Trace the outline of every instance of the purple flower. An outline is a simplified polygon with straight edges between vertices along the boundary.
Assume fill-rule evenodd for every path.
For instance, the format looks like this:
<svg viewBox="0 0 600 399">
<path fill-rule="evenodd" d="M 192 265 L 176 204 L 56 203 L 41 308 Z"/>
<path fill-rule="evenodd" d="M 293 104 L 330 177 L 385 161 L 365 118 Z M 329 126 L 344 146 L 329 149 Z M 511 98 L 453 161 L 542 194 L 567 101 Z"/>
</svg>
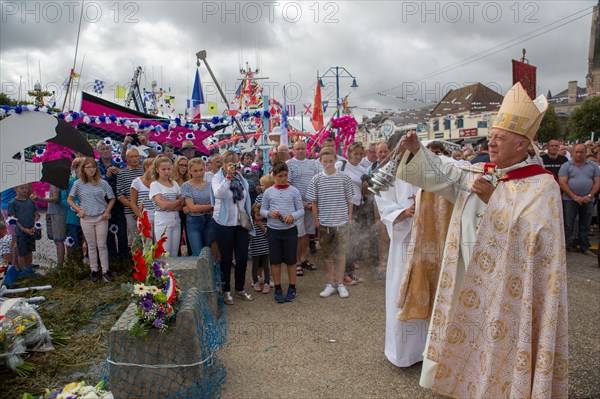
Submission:
<svg viewBox="0 0 600 399">
<path fill-rule="evenodd" d="M 63 390 L 59 389 L 55 391 L 46 399 L 55 399 L 58 395 L 58 394 L 62 392 L 62 391 Z"/>
<path fill-rule="evenodd" d="M 145 294 L 142 298 L 144 300 L 152 301 L 151 300 L 153 299 L 153 295 L 150 293 Z"/>
<path fill-rule="evenodd" d="M 153 321 L 152 325 L 156 328 L 161 328 L 164 324 L 162 319 L 158 318 L 157 318 Z"/>
<path fill-rule="evenodd" d="M 142 309 L 146 312 L 150 311 L 152 308 L 152 301 L 150 300 L 143 300 L 141 304 Z"/>
<path fill-rule="evenodd" d="M 157 313 L 157 318 L 164 319 L 165 315 L 164 311 L 162 310 L 158 310 Z"/>
<path fill-rule="evenodd" d="M 158 278 L 162 276 L 162 272 L 160 264 L 158 262 L 154 262 L 153 266 L 153 270 L 156 278 Z"/>
</svg>

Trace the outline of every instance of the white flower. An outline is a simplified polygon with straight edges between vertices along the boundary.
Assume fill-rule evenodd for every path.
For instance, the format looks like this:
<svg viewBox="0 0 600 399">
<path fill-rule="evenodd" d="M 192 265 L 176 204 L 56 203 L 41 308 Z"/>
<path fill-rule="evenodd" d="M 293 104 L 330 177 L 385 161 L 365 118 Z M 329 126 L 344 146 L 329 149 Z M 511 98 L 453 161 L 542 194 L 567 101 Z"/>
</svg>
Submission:
<svg viewBox="0 0 600 399">
<path fill-rule="evenodd" d="M 42 223 L 38 221 L 36 222 L 35 223 L 35 228 L 39 230 L 43 229 L 42 228 Z"/>
<path fill-rule="evenodd" d="M 148 290 L 153 296 L 157 294 L 162 291 L 157 287 L 155 286 L 150 286 Z"/>
<path fill-rule="evenodd" d="M 192 133 L 190 132 L 186 134 L 186 139 L 189 140 L 194 140 L 195 138 L 195 137 L 194 133 Z"/>
<path fill-rule="evenodd" d="M 67 247 L 71 247 L 75 244 L 75 240 L 70 236 L 66 238 L 64 242 Z"/>
<path fill-rule="evenodd" d="M 119 230 L 117 225 L 113 224 L 109 226 L 109 232 L 110 232 L 115 235 L 117 234 Z"/>
<path fill-rule="evenodd" d="M 158 152 L 162 152 L 163 149 L 162 146 L 158 145 L 156 145 L 155 150 Z"/>
<path fill-rule="evenodd" d="M 82 397 L 82 399 L 99 399 L 99 398 L 95 392 L 91 392 Z"/>
<path fill-rule="evenodd" d="M 107 138 L 104 139 L 104 144 L 108 146 L 112 146 L 112 144 L 113 144 L 111 139 L 107 137 Z"/>
<path fill-rule="evenodd" d="M 10 216 L 6 219 L 6 222 L 10 225 L 16 225 L 18 220 L 17 218 Z"/>
<path fill-rule="evenodd" d="M 146 295 L 148 292 L 148 287 L 143 284 L 134 284 L 134 286 L 133 293 L 138 295 L 141 296 Z"/>
</svg>

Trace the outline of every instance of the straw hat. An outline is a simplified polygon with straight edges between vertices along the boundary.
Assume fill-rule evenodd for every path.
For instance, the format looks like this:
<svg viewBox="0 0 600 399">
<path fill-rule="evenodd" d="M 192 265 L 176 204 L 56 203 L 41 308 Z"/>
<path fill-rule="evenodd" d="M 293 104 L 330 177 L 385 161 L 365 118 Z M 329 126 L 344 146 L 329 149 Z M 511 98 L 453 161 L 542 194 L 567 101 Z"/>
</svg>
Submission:
<svg viewBox="0 0 600 399">
<path fill-rule="evenodd" d="M 195 149 L 197 148 L 191 140 L 184 140 L 182 143 L 181 149 L 183 150 L 188 149 Z"/>
</svg>

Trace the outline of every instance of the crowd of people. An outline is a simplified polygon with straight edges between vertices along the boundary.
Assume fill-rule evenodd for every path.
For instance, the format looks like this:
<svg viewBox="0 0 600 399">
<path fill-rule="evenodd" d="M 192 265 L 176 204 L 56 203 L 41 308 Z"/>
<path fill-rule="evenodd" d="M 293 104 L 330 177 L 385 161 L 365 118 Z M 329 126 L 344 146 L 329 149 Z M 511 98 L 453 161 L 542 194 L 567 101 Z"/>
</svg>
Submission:
<svg viewBox="0 0 600 399">
<path fill-rule="evenodd" d="M 137 134 L 141 148 L 128 136 L 122 149 L 123 161 L 113 158 L 111 144 L 101 140 L 97 146 L 100 159 L 76 158 L 72 162 L 73 176 L 66 191 L 53 187 L 44 199 L 31 193 L 31 185 L 22 185 L 1 193 L 3 217 L 16 219 L 18 223 L 0 223 L 0 253 L 4 262 L 12 265 L 22 274 L 30 270 L 40 215 L 34 201 L 48 202 L 47 231 L 56 246 L 58 268 L 64 261 L 66 251 L 88 256 L 92 281 L 113 281 L 109 266 L 115 262 L 129 262 L 131 245 L 141 213 L 147 211 L 155 239 L 166 236 L 165 248 L 169 256 L 196 255 L 208 247 L 221 268 L 223 301 L 232 306 L 235 299 L 254 301 L 246 282 L 246 265 L 251 258 L 252 291 L 269 294 L 272 288 L 275 303 L 293 302 L 298 296 L 298 277 L 319 267 L 310 261 L 310 237 L 318 237 L 326 278 L 320 297 L 349 297 L 348 286 L 365 282 L 359 272 L 369 254 L 377 247 L 376 272 L 386 283 L 386 357 L 401 368 L 423 360 L 422 385 L 453 397 L 518 396 L 524 392 L 565 392 L 566 342 L 565 249 L 596 256 L 590 249 L 590 226 L 600 186 L 599 149 L 593 141 L 569 146 L 555 139 L 542 146 L 533 140 L 544 111 L 512 102 L 507 96 L 489 138 L 475 151 L 469 147 L 451 151 L 440 141 L 422 147 L 414 132 L 405 136 L 398 147 L 389 142 L 352 143 L 342 157 L 333 138 L 324 139 L 316 159 L 308 157 L 305 139 L 294 141 L 291 150 L 284 144 L 270 155 L 270 170 L 263 170 L 263 152 L 242 153 L 234 148 L 201 160 L 192 141 L 184 142 L 179 156 L 168 144 L 159 153 L 142 131 Z M 437 289 L 425 295 L 429 313 L 423 317 L 400 317 L 396 301 L 415 252 L 438 251 L 438 274 L 426 285 Z M 400 165 L 394 186 L 377 197 L 370 192 L 371 179 L 388 160 L 392 146 Z M 424 192 L 439 194 L 442 209 L 450 209 L 445 224 L 425 206 L 439 200 L 424 197 Z M 425 237 L 422 242 L 414 242 L 417 230 L 442 226 L 447 235 Z M 544 349 L 554 356 L 554 371 L 534 356 Z M 535 378 L 515 376 L 523 362 L 530 363 L 520 375 L 540 367 Z M 500 114 L 535 122 L 509 125 Z M 427 342 L 415 332 L 427 329 Z M 522 336 L 511 336 L 519 331 L 529 331 Z M 284 272 L 288 285 L 284 292 Z M 452 206 L 443 208 L 443 200 Z"/>
</svg>

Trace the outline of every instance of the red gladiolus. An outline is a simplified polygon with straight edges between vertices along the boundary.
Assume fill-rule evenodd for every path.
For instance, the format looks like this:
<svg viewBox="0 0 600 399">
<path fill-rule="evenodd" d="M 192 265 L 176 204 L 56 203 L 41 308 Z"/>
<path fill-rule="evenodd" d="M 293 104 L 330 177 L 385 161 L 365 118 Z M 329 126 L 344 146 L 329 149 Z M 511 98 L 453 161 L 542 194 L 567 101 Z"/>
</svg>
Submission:
<svg viewBox="0 0 600 399">
<path fill-rule="evenodd" d="M 151 235 L 151 231 L 152 227 L 148 217 L 148 213 L 145 209 L 142 213 L 143 215 L 142 217 L 138 219 L 138 231 L 148 238 L 152 238 Z"/>
<path fill-rule="evenodd" d="M 154 258 L 158 258 L 164 254 L 165 252 L 164 248 L 163 246 L 167 239 L 167 236 L 163 235 L 158 241 L 156 244 L 156 248 L 154 252 Z"/>
<path fill-rule="evenodd" d="M 134 266 L 133 265 L 134 273 L 134 278 L 138 281 L 145 282 L 146 278 L 147 270 L 146 263 L 142 251 L 138 249 L 135 252 L 133 256 Z"/>
</svg>

